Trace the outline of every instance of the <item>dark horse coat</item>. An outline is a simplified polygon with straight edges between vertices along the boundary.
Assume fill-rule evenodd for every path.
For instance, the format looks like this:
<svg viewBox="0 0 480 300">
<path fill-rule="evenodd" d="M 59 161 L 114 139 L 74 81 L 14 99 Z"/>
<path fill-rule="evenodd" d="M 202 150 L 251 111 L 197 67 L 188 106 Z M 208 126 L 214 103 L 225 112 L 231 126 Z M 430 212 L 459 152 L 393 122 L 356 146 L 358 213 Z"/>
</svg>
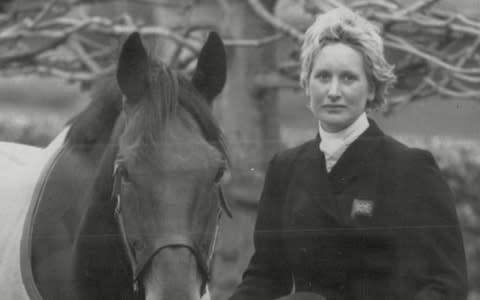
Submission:
<svg viewBox="0 0 480 300">
<path fill-rule="evenodd" d="M 371 119 L 370 126 L 347 150 L 330 172 L 326 172 L 323 154 L 319 149 L 319 137 L 301 145 L 278 154 L 270 161 L 260 202 L 254 237 L 255 252 L 245 273 L 242 282 L 230 300 L 263 299 L 273 299 L 289 293 L 293 290 L 320 293 L 329 300 L 381 299 L 424 300 L 444 299 L 461 300 L 466 299 L 466 276 L 465 255 L 452 195 L 431 154 L 423 150 L 410 148 L 383 134 Z"/>
</svg>

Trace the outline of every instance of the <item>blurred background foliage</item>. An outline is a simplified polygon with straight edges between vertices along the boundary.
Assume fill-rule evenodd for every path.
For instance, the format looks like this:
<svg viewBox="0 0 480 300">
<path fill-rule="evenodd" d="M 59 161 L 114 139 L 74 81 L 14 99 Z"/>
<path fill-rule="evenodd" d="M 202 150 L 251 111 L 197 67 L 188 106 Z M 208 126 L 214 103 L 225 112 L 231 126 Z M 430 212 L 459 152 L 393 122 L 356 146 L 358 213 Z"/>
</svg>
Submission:
<svg viewBox="0 0 480 300">
<path fill-rule="evenodd" d="M 146 40 L 160 37 L 163 43 L 154 45 L 153 50 L 165 60 L 187 74 L 194 62 L 197 49 L 207 30 L 218 30 L 225 39 L 229 62 L 227 85 L 214 109 L 226 135 L 233 157 L 232 179 L 227 184 L 227 195 L 233 206 L 234 219 L 223 218 L 216 253 L 211 289 L 213 299 L 225 299 L 239 282 L 252 250 L 252 232 L 256 215 L 256 207 L 263 182 L 264 168 L 273 152 L 298 144 L 314 136 L 316 124 L 306 107 L 307 100 L 298 86 L 298 49 L 302 31 L 311 21 L 314 14 L 343 3 L 354 7 L 362 3 L 369 5 L 358 8 L 381 25 L 399 22 L 406 30 L 384 31 L 414 45 L 429 55 L 423 58 L 395 48 L 395 39 L 387 39 L 387 54 L 396 66 L 401 80 L 392 94 L 390 108 L 370 114 L 386 132 L 413 146 L 431 150 L 456 197 L 458 214 L 461 222 L 467 254 L 471 300 L 480 299 L 480 155 L 480 110 L 478 82 L 480 31 L 480 4 L 479 0 L 419 1 L 399 1 L 244 0 L 183 0 L 85 1 L 63 0 L 51 1 L 14 0 L 0 2 L 0 118 L 0 140 L 45 147 L 72 117 L 89 103 L 88 91 L 97 77 L 112 71 L 118 43 L 131 30 L 140 30 Z M 418 19 L 443 23 L 430 36 L 436 38 L 442 34 L 446 34 L 442 45 L 418 44 L 408 32 L 417 31 Z M 91 24 L 93 15 L 97 23 L 66 33 L 72 28 L 59 21 L 72 20 Z M 73 41 L 85 41 L 87 37 L 93 46 L 80 48 Z M 404 12 L 395 19 L 385 19 L 385 12 Z M 459 80 L 458 74 L 470 76 L 466 83 Z M 431 58 L 444 61 L 450 65 L 444 66 Z M 49 41 L 60 39 L 53 45 Z"/>
</svg>

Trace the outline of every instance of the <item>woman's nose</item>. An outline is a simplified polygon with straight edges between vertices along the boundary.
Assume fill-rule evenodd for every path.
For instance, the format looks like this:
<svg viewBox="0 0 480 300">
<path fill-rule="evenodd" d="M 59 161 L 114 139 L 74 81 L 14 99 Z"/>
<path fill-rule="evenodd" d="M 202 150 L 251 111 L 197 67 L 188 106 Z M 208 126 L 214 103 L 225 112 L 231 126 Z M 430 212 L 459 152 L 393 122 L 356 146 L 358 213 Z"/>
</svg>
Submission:
<svg viewBox="0 0 480 300">
<path fill-rule="evenodd" d="M 336 101 L 340 99 L 340 95 L 339 86 L 338 80 L 335 79 L 331 81 L 328 92 L 328 97 L 330 101 Z"/>
</svg>

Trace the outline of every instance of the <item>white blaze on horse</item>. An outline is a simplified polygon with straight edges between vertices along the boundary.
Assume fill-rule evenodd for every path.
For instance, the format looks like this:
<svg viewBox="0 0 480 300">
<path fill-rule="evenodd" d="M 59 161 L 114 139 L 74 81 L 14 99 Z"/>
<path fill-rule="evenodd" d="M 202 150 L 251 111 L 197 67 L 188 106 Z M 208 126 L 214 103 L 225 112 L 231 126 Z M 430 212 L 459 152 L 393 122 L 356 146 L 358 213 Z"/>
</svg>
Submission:
<svg viewBox="0 0 480 300">
<path fill-rule="evenodd" d="M 200 52 L 196 70 L 190 80 L 148 55 L 138 33 L 132 33 L 124 44 L 119 58 L 116 76 L 98 84 L 89 106 L 72 120 L 57 138 L 45 149 L 0 142 L 0 299 L 156 299 L 200 299 L 206 289 L 219 216 L 223 212 L 230 213 L 222 195 L 220 181 L 228 161 L 221 132 L 211 113 L 212 102 L 224 87 L 226 73 L 225 50 L 218 34 L 211 33 Z"/>
</svg>

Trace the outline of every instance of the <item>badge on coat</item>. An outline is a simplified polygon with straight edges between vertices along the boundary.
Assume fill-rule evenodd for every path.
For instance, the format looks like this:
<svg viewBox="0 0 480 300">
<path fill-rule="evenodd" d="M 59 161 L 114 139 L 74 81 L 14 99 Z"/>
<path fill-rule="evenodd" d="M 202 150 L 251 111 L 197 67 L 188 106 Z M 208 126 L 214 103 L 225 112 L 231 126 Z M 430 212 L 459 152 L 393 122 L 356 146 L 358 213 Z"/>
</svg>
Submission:
<svg viewBox="0 0 480 300">
<path fill-rule="evenodd" d="M 352 203 L 351 218 L 354 218 L 358 216 L 364 216 L 371 217 L 373 214 L 374 202 L 371 200 L 363 199 L 359 199 L 355 198 Z"/>
</svg>

